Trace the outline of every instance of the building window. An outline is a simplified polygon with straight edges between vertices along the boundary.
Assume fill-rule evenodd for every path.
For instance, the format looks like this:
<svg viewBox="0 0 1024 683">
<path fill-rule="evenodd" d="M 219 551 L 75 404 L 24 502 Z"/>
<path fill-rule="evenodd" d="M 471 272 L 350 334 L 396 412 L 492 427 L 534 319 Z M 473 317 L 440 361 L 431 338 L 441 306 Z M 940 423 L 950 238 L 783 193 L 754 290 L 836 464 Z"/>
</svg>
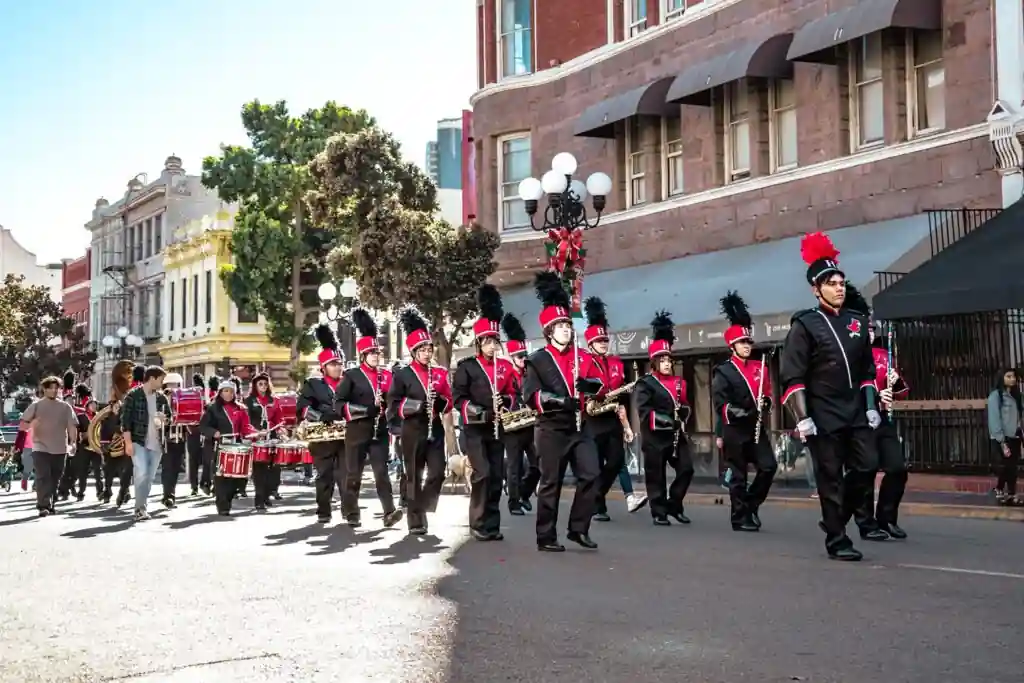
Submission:
<svg viewBox="0 0 1024 683">
<path fill-rule="evenodd" d="M 882 40 L 880 31 L 852 42 L 851 46 L 853 51 L 852 72 L 853 87 L 851 91 L 852 103 L 852 115 L 855 122 L 854 131 L 854 148 L 858 149 L 884 142 L 883 78 L 882 73 Z"/>
<path fill-rule="evenodd" d="M 158 253 L 162 250 L 162 246 L 163 214 L 159 214 L 153 218 L 153 224 L 154 242 L 155 252 Z"/>
<path fill-rule="evenodd" d="M 253 324 L 258 323 L 258 314 L 252 311 L 250 307 L 246 306 L 237 306 L 237 320 L 239 324 Z"/>
<path fill-rule="evenodd" d="M 626 0 L 625 5 L 625 38 L 633 37 L 647 29 L 647 0 Z"/>
<path fill-rule="evenodd" d="M 136 262 L 143 259 L 143 250 L 144 246 L 143 241 L 144 226 L 141 222 L 134 227 L 136 233 L 135 240 L 135 252 L 133 261 Z"/>
<path fill-rule="evenodd" d="M 662 4 L 664 21 L 670 20 L 682 16 L 687 8 L 687 0 L 663 0 Z M 690 6 L 697 4 L 703 0 L 690 0 L 689 3 Z"/>
<path fill-rule="evenodd" d="M 683 190 L 683 149 L 681 117 L 672 117 L 663 119 L 661 131 L 663 163 L 663 195 L 667 197 L 682 194 Z"/>
<path fill-rule="evenodd" d="M 160 332 L 159 328 L 162 312 L 163 283 L 156 284 L 154 289 L 155 293 L 154 306 L 154 324 L 156 327 L 155 334 L 160 337 Z"/>
<path fill-rule="evenodd" d="M 726 169 L 727 180 L 731 182 L 749 177 L 750 173 L 750 101 L 747 81 L 742 79 L 725 85 L 725 113 L 726 129 L 725 133 Z"/>
<path fill-rule="evenodd" d="M 173 281 L 169 283 L 169 295 L 168 299 L 169 303 L 168 328 L 168 332 L 173 332 L 175 328 L 175 284 Z"/>
<path fill-rule="evenodd" d="M 646 203 L 644 158 L 641 135 L 641 123 L 639 117 L 634 116 L 627 120 L 625 142 L 626 149 L 625 160 L 626 165 L 627 187 L 626 206 L 630 207 Z"/>
<path fill-rule="evenodd" d="M 797 166 L 797 119 L 794 81 L 787 79 L 777 79 L 772 84 L 770 92 L 771 161 L 773 172 L 786 170 Z"/>
<path fill-rule="evenodd" d="M 207 325 L 212 324 L 212 311 L 213 289 L 213 271 L 208 269 L 205 273 L 205 292 L 206 296 L 205 301 L 205 321 Z"/>
<path fill-rule="evenodd" d="M 152 219 L 147 219 L 144 224 L 145 238 L 145 246 L 144 257 L 149 258 L 153 253 L 153 228 Z"/>
<path fill-rule="evenodd" d="M 499 180 L 500 196 L 500 225 L 502 231 L 529 229 L 530 223 L 523 200 L 519 197 L 518 184 L 530 175 L 531 159 L 531 141 L 529 135 L 520 135 L 499 140 L 499 162 L 498 167 L 500 174 Z"/>
<path fill-rule="evenodd" d="M 199 314 L 200 310 L 199 301 L 199 275 L 195 274 L 192 281 L 193 307 L 193 326 L 198 328 L 199 322 Z"/>
<path fill-rule="evenodd" d="M 180 321 L 182 330 L 184 330 L 188 327 L 187 320 L 187 279 L 182 277 L 180 281 L 181 295 L 181 316 Z"/>
<path fill-rule="evenodd" d="M 500 72 L 502 77 L 507 77 L 532 73 L 532 34 L 530 21 L 531 5 L 530 0 L 499 0 L 500 10 L 498 19 Z"/>
<path fill-rule="evenodd" d="M 932 132 L 945 128 L 945 86 L 941 31 L 910 32 L 909 40 L 911 67 L 910 99 L 912 110 L 912 135 Z"/>
</svg>

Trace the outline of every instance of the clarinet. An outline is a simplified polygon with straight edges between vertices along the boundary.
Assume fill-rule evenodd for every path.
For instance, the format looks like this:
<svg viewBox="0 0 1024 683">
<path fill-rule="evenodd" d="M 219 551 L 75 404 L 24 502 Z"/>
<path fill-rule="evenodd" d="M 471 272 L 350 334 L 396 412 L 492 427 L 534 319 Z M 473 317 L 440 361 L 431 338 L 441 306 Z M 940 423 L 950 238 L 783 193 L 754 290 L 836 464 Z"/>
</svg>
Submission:
<svg viewBox="0 0 1024 683">
<path fill-rule="evenodd" d="M 427 370 L 426 395 L 427 403 L 428 428 L 427 431 L 427 441 L 432 440 L 433 430 L 434 406 L 435 398 L 435 394 L 432 371 L 433 366 L 428 363 Z"/>
<path fill-rule="evenodd" d="M 679 411 L 682 403 L 681 398 L 681 383 L 675 385 L 675 390 L 673 393 L 673 400 L 675 412 L 675 418 L 680 419 Z M 679 428 L 674 428 L 672 458 L 676 455 L 681 434 L 683 427 L 681 419 Z"/>
<path fill-rule="evenodd" d="M 759 443 L 763 418 L 763 409 L 762 411 L 764 378 L 766 371 L 766 355 L 762 352 L 761 369 L 761 373 L 759 378 L 759 382 L 757 398 L 757 417 L 754 440 L 755 444 Z"/>
<path fill-rule="evenodd" d="M 887 324 L 887 345 L 886 380 L 887 387 L 891 392 L 894 388 L 894 383 L 891 377 L 893 370 L 894 353 L 893 348 L 893 337 L 894 335 L 892 322 L 890 320 Z M 887 411 L 890 424 L 894 421 L 894 400 L 890 404 Z"/>
<path fill-rule="evenodd" d="M 493 379 L 491 380 L 492 396 L 492 404 L 494 415 L 494 439 L 499 441 L 500 435 L 500 424 L 499 415 L 501 407 L 501 400 L 498 391 L 498 384 L 497 380 L 498 374 L 497 370 L 498 366 L 498 357 L 496 352 L 494 359 L 494 364 Z"/>
<path fill-rule="evenodd" d="M 572 341 L 574 348 L 573 381 L 573 385 L 570 389 L 570 396 L 575 395 L 579 399 L 579 393 L 576 387 L 579 376 L 580 355 L 579 352 L 578 338 L 574 326 Z M 582 423 L 582 402 L 578 401 L 581 405 L 576 407 L 576 428 L 577 432 L 581 431 Z"/>
<path fill-rule="evenodd" d="M 376 433 L 380 423 L 381 416 L 384 412 L 382 409 L 382 394 L 383 372 L 382 368 L 378 365 L 376 369 L 376 381 L 374 387 L 374 400 L 375 404 L 380 410 L 380 415 L 375 419 L 374 434 L 374 438 L 376 438 Z"/>
</svg>

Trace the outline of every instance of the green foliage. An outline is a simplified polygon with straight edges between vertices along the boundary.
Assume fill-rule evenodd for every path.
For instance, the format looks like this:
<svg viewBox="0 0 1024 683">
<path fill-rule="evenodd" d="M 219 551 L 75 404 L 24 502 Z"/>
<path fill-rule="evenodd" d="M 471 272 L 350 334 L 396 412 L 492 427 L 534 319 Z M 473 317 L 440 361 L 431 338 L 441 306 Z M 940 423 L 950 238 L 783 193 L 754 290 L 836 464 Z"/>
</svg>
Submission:
<svg viewBox="0 0 1024 683">
<path fill-rule="evenodd" d="M 269 105 L 255 101 L 243 105 L 241 116 L 251 146 L 222 146 L 220 157 L 207 157 L 203 163 L 203 185 L 217 191 L 222 200 L 239 204 L 230 246 L 236 262 L 219 273 L 230 297 L 237 305 L 247 307 L 265 316 L 271 343 L 292 348 L 292 362 L 296 363 L 299 353 L 312 347 L 308 332 L 317 315 L 316 287 L 328 276 L 321 264 L 329 250 L 337 246 L 341 234 L 328 223 L 311 220 L 304 198 L 312 183 L 307 166 L 332 135 L 357 132 L 375 123 L 365 111 L 343 107 L 331 102 L 293 118 L 284 101 Z"/>
<path fill-rule="evenodd" d="M 361 302 L 371 307 L 386 310 L 407 302 L 416 305 L 430 322 L 440 351 L 439 362 L 446 363 L 462 323 L 475 312 L 475 292 L 495 270 L 494 253 L 500 242 L 496 234 L 474 225 L 457 229 L 437 217 L 436 190 L 431 180 L 414 165 L 401 160 L 399 146 L 391 135 L 373 126 L 353 134 L 334 136 L 309 167 L 316 187 L 306 198 L 318 221 L 331 223 L 347 238 L 331 252 L 328 263 L 335 278 L 354 277 L 359 285 Z M 448 336 L 441 332 L 446 323 L 455 326 Z"/>
<path fill-rule="evenodd" d="M 83 331 L 76 328 L 74 320 L 65 316 L 62 306 L 51 299 L 46 287 L 25 285 L 23 275 L 7 275 L 0 289 L 0 388 L 6 396 L 20 387 L 35 387 L 46 375 L 60 376 L 70 368 L 83 377 L 90 373 L 97 355 L 90 350 Z M 54 340 L 64 340 L 61 345 L 50 345 Z"/>
</svg>

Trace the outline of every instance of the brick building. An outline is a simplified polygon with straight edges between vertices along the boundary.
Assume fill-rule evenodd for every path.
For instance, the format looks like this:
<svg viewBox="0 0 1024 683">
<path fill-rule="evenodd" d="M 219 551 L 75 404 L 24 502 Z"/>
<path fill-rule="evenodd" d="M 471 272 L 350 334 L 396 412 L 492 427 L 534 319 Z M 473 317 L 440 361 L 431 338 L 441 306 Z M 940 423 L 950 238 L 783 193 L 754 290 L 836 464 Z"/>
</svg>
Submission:
<svg viewBox="0 0 1024 683">
<path fill-rule="evenodd" d="M 87 249 L 85 255 L 75 259 L 65 259 L 62 264 L 61 284 L 62 290 L 62 303 L 65 314 L 75 320 L 79 328 L 83 330 L 88 340 L 89 326 L 91 267 L 91 249 Z"/>
<path fill-rule="evenodd" d="M 783 340 L 791 313 L 812 303 L 799 257 L 798 236 L 813 230 L 831 231 L 850 279 L 870 297 L 879 289 L 878 271 L 908 271 L 930 256 L 929 231 L 959 213 L 925 213 L 939 209 L 1003 207 L 1004 190 L 989 137 L 988 115 L 1003 85 L 994 81 L 993 4 L 986 0 L 570 0 L 540 4 L 525 0 L 480 0 L 477 7 L 479 91 L 472 97 L 479 222 L 496 226 L 502 237 L 495 282 L 504 288 L 507 309 L 522 315 L 531 339 L 538 339 L 537 304 L 526 282 L 544 262 L 543 233 L 532 231 L 516 188 L 524 176 L 541 177 L 555 154 L 566 150 L 578 158 L 580 178 L 600 170 L 614 179 L 600 226 L 586 232 L 587 274 L 584 295 L 599 295 L 607 301 L 618 352 L 643 360 L 648 321 L 661 306 L 673 312 L 692 392 L 704 393 L 715 356 L 724 351 L 717 301 L 727 288 L 737 288 L 751 306 L 762 342 Z M 698 404 L 698 429 L 710 429 L 710 410 Z"/>
</svg>

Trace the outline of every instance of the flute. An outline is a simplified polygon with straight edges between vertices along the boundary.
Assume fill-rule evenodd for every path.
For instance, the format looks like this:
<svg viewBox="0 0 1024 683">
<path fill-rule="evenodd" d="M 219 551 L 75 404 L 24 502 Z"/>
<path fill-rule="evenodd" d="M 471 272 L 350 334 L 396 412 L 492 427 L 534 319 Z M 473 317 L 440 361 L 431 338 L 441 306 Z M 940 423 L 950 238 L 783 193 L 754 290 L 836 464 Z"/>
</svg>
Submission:
<svg viewBox="0 0 1024 683">
<path fill-rule="evenodd" d="M 763 412 L 762 408 L 763 398 L 764 376 L 766 371 L 766 352 L 762 352 L 761 369 L 757 397 L 757 418 L 755 428 L 754 443 L 758 444 L 759 442 L 763 417 Z"/>
<path fill-rule="evenodd" d="M 580 360 L 578 338 L 574 326 L 572 342 L 574 347 L 573 386 L 570 390 L 570 395 L 575 394 L 579 399 L 579 392 L 576 386 L 579 378 L 579 368 Z M 577 431 L 581 431 L 582 423 L 582 405 L 576 406 L 576 427 Z"/>
</svg>

